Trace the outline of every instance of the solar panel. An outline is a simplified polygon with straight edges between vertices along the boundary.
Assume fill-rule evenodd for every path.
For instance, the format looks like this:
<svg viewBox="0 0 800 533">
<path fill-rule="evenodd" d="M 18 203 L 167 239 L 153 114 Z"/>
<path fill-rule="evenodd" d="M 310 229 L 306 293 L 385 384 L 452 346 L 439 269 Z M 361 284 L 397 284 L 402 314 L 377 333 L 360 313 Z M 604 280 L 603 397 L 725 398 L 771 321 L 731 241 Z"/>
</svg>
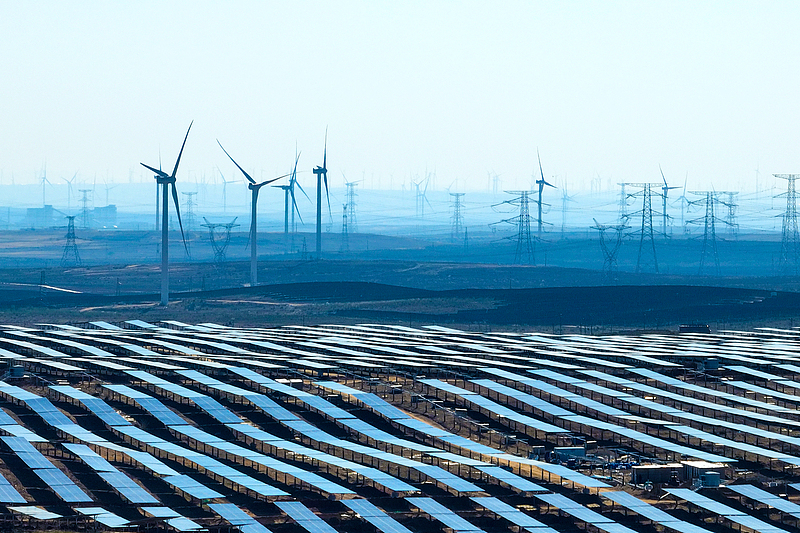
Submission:
<svg viewBox="0 0 800 533">
<path fill-rule="evenodd" d="M 412 532 L 369 501 L 362 499 L 347 499 L 340 502 L 356 513 L 383 533 L 412 533 Z"/>
<path fill-rule="evenodd" d="M 127 500 L 133 504 L 157 504 L 158 500 L 146 491 L 131 479 L 121 472 L 99 472 L 98 475 L 106 481 L 111 486 L 115 489 Z"/>
<path fill-rule="evenodd" d="M 14 512 L 20 513 L 41 520 L 48 520 L 62 518 L 62 515 L 61 515 L 48 511 L 42 507 L 38 506 L 9 506 L 8 509 Z"/>
<path fill-rule="evenodd" d="M 423 497 L 414 497 L 412 498 L 405 498 L 408 502 L 442 523 L 455 532 L 482 532 L 482 530 L 461 517 L 457 514 L 431 498 Z"/>
<path fill-rule="evenodd" d="M 547 526 L 541 522 L 520 511 L 514 507 L 494 497 L 472 497 L 471 500 L 477 504 L 506 519 L 514 525 L 525 528 L 543 528 Z"/>
<path fill-rule="evenodd" d="M 288 515 L 303 528 L 310 533 L 337 533 L 335 529 L 315 514 L 302 503 L 294 501 L 285 501 L 283 502 L 275 502 L 275 505 Z"/>
</svg>

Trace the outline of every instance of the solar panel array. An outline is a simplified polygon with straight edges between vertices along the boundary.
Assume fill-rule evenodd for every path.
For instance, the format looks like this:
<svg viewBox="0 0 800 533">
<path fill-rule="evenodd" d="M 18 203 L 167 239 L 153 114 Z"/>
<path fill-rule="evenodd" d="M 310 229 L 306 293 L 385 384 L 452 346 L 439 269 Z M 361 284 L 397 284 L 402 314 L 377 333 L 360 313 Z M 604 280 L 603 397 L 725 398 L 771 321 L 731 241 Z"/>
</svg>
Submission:
<svg viewBox="0 0 800 533">
<path fill-rule="evenodd" d="M 651 530 L 654 526 L 681 533 L 703 533 L 719 526 L 771 533 L 792 529 L 784 521 L 800 519 L 800 331 L 773 328 L 747 332 L 591 336 L 462 331 L 440 326 L 416 328 L 386 324 L 298 326 L 242 329 L 212 324 L 121 322 L 22 328 L 0 325 L 0 358 L 25 369 L 25 377 L 9 374 L 0 385 L 0 506 L 13 520 L 55 522 L 67 529 L 91 520 L 94 528 L 116 530 L 158 528 L 186 531 L 229 527 L 243 532 L 296 531 L 327 533 L 368 528 L 387 533 L 514 531 L 553 533 L 587 528 L 612 533 Z M 720 474 L 723 486 L 702 487 L 697 477 Z M 764 486 L 741 483 L 754 470 Z M 798 488 L 787 495 L 775 490 L 785 486 Z"/>
</svg>

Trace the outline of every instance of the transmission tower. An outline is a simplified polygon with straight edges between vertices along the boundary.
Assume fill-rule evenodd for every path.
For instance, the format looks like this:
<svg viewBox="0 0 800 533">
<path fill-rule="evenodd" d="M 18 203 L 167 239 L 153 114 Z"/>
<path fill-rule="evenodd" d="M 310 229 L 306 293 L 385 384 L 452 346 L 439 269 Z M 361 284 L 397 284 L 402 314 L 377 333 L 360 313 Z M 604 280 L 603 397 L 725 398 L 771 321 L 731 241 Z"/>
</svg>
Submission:
<svg viewBox="0 0 800 533">
<path fill-rule="evenodd" d="M 633 234 L 639 234 L 640 240 L 637 261 L 636 273 L 647 271 L 659 272 L 656 253 L 653 224 L 652 195 L 653 197 L 652 187 L 661 185 L 657 183 L 627 183 L 627 185 L 642 189 L 636 193 L 629 194 L 628 198 L 642 197 L 642 207 L 641 211 L 626 215 L 626 218 L 622 221 L 623 225 L 629 217 L 639 214 L 641 215 L 641 229 Z"/>
<path fill-rule="evenodd" d="M 301 259 L 304 261 L 308 260 L 308 253 L 306 237 L 303 237 L 303 239 L 301 251 Z"/>
<path fill-rule="evenodd" d="M 621 188 L 620 192 L 619 211 L 619 215 L 618 219 L 620 224 L 626 224 L 628 216 L 627 212 L 628 202 L 628 197 L 625 190 L 627 184 L 623 182 L 618 184 Z"/>
<path fill-rule="evenodd" d="M 535 259 L 533 243 L 531 236 L 530 225 L 529 202 L 529 191 L 507 191 L 508 194 L 519 195 L 515 198 L 502 203 L 515 206 L 519 205 L 519 215 L 515 217 L 503 220 L 499 223 L 505 223 L 512 224 L 517 227 L 516 235 L 507 237 L 507 239 L 516 239 L 515 263 L 524 263 L 535 264 Z"/>
<path fill-rule="evenodd" d="M 690 205 L 699 205 L 705 201 L 705 216 L 703 217 L 688 221 L 689 224 L 703 224 L 704 228 L 703 240 L 700 263 L 698 271 L 698 275 L 702 275 L 707 272 L 707 267 L 713 258 L 714 269 L 711 273 L 720 276 L 720 268 L 718 250 L 716 238 L 716 223 L 721 222 L 727 224 L 727 221 L 716 216 L 716 207 L 718 204 L 727 205 L 719 200 L 719 195 L 724 193 L 709 191 L 689 192 L 695 195 L 703 196 L 704 198 L 690 203 Z"/>
<path fill-rule="evenodd" d="M 74 220 L 77 216 L 67 216 L 68 222 L 68 231 L 66 237 L 66 241 L 61 261 L 61 267 L 74 266 L 80 266 L 81 262 L 76 242 Z"/>
<path fill-rule="evenodd" d="M 800 175 L 800 174 L 775 174 L 774 176 L 778 178 L 787 180 L 787 192 L 776 196 L 777 197 L 786 196 L 787 203 L 782 222 L 782 236 L 781 249 L 779 261 L 779 267 L 782 274 L 797 274 L 800 263 L 800 233 L 798 229 L 796 206 L 796 196 L 795 181 Z"/>
<path fill-rule="evenodd" d="M 88 229 L 90 217 L 89 216 L 89 210 L 88 203 L 89 205 L 88 193 L 93 191 L 89 189 L 83 189 L 78 191 L 82 193 L 81 203 L 82 205 L 82 212 L 81 210 L 82 220 L 82 229 Z"/>
<path fill-rule="evenodd" d="M 598 230 L 599 234 L 601 249 L 604 257 L 603 272 L 603 278 L 606 283 L 612 283 L 614 280 L 614 275 L 617 269 L 617 255 L 621 246 L 624 230 L 628 228 L 625 224 L 611 225 L 604 225 L 600 224 L 594 219 L 595 224 L 592 229 Z M 614 237 L 610 238 L 605 234 L 610 230 L 614 232 Z"/>
<path fill-rule="evenodd" d="M 463 225 L 463 216 L 461 210 L 462 205 L 461 199 L 465 193 L 450 193 L 450 195 L 453 199 L 452 208 L 453 206 L 453 212 L 451 218 L 452 225 L 451 228 L 451 238 L 452 242 L 456 242 L 460 239 Z"/>
<path fill-rule="evenodd" d="M 343 204 L 343 214 L 342 231 L 342 235 L 340 249 L 340 253 L 349 252 L 349 244 L 348 221 L 348 204 Z"/>
<path fill-rule="evenodd" d="M 568 202 L 574 202 L 573 196 L 568 195 L 566 180 L 562 192 L 562 215 L 561 234 L 563 239 L 566 232 L 566 226 L 568 207 Z"/>
<path fill-rule="evenodd" d="M 464 250 L 465 252 L 468 251 L 469 247 L 468 228 L 465 228 L 464 231 Z"/>
<path fill-rule="evenodd" d="M 739 226 L 736 220 L 736 209 L 739 205 L 734 202 L 734 196 L 738 194 L 738 192 L 718 192 L 718 194 L 726 195 L 728 199 L 727 202 L 722 202 L 728 207 L 727 218 L 728 232 L 730 235 L 735 237 L 737 235 Z"/>
<path fill-rule="evenodd" d="M 198 193 L 196 192 L 182 192 L 181 194 L 186 197 L 184 205 L 184 209 L 185 215 L 184 214 L 185 226 L 186 230 L 190 231 L 194 229 L 194 207 L 196 204 L 194 198 Z"/>
<path fill-rule="evenodd" d="M 229 244 L 232 228 L 240 225 L 235 223 L 238 217 L 235 217 L 232 222 L 226 224 L 216 223 L 211 223 L 204 217 L 205 223 L 201 226 L 208 228 L 210 240 L 214 253 L 215 262 L 219 264 L 225 262 L 226 258 L 226 250 Z M 222 232 L 219 231 L 221 228 Z"/>
<path fill-rule="evenodd" d="M 348 227 L 349 231 L 356 233 L 358 232 L 356 214 L 356 200 L 357 194 L 355 191 L 355 187 L 358 182 L 347 182 L 346 185 L 347 189 L 346 194 Z"/>
</svg>

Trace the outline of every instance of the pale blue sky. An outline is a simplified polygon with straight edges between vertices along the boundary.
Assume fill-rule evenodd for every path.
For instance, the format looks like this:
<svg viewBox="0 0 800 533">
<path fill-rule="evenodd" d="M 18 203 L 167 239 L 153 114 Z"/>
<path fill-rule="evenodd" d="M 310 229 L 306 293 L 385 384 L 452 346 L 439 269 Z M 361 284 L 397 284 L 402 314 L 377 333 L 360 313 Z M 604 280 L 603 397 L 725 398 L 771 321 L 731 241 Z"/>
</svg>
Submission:
<svg viewBox="0 0 800 533">
<path fill-rule="evenodd" d="M 136 181 L 146 174 L 138 162 L 157 164 L 160 147 L 165 167 L 171 167 L 189 121 L 194 120 L 178 180 L 232 168 L 214 141 L 217 137 L 243 166 L 264 178 L 290 169 L 297 141 L 304 171 L 321 162 L 325 126 L 329 127 L 329 170 L 333 183 L 341 183 L 341 170 L 352 179 L 374 174 L 373 183 L 388 188 L 435 168 L 439 189 L 458 179 L 458 190 L 487 189 L 487 170 L 502 174 L 504 188 L 524 188 L 535 168 L 538 146 L 547 176 L 568 177 L 571 189 L 586 188 L 598 173 L 606 181 L 658 181 L 658 163 L 677 186 L 688 171 L 690 188 L 751 189 L 758 165 L 764 185 L 771 173 L 800 171 L 800 6 L 797 2 L 727 1 L 613 2 L 336 1 L 250 2 L 79 2 L 6 0 L 0 4 L 0 168 L 3 182 L 34 182 L 46 160 L 49 179 L 80 173 L 78 179 L 127 181 L 132 168 Z"/>
</svg>

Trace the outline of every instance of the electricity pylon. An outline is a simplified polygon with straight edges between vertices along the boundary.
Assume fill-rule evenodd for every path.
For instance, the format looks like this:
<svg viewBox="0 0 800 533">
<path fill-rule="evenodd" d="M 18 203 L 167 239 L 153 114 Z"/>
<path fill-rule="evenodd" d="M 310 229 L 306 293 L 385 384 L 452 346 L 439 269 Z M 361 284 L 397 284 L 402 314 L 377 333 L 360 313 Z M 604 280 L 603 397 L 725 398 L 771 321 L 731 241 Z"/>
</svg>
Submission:
<svg viewBox="0 0 800 533">
<path fill-rule="evenodd" d="M 82 229 L 89 229 L 89 211 L 88 204 L 89 200 L 87 194 L 93 190 L 88 189 L 82 189 L 78 191 L 82 193 L 81 204 L 82 202 L 82 211 L 81 209 L 82 217 Z"/>
<path fill-rule="evenodd" d="M 347 186 L 346 194 L 347 208 L 348 230 L 354 233 L 358 233 L 356 214 L 356 200 L 357 194 L 355 191 L 355 186 L 360 182 L 346 182 L 346 188 Z"/>
<path fill-rule="evenodd" d="M 240 225 L 235 223 L 238 217 L 235 217 L 232 222 L 226 224 L 216 223 L 211 223 L 204 217 L 202 218 L 207 222 L 201 226 L 208 228 L 210 240 L 214 253 L 215 263 L 223 263 L 226 259 L 226 250 L 229 244 L 231 231 L 233 227 L 237 227 Z M 224 232 L 221 237 L 217 231 L 221 228 L 225 231 Z"/>
<path fill-rule="evenodd" d="M 796 196 L 795 181 L 800 175 L 800 174 L 774 174 L 775 177 L 787 180 L 787 192 L 776 196 L 777 197 L 786 196 L 787 201 L 786 208 L 782 218 L 782 235 L 781 248 L 779 262 L 779 268 L 782 274 L 797 274 L 800 261 L 800 232 L 798 228 L 796 204 Z"/>
<path fill-rule="evenodd" d="M 348 221 L 348 204 L 343 204 L 343 213 L 342 232 L 342 236 L 340 248 L 340 253 L 349 252 L 349 244 Z"/>
<path fill-rule="evenodd" d="M 66 241 L 61 261 L 61 267 L 72 266 L 80 266 L 81 262 L 76 242 L 74 221 L 77 216 L 67 216 L 68 222 L 68 231 L 66 237 Z"/>
<path fill-rule="evenodd" d="M 716 238 L 716 223 L 721 222 L 727 224 L 727 221 L 716 216 L 716 207 L 718 204 L 727 205 L 726 203 L 719 200 L 719 195 L 724 193 L 712 191 L 694 191 L 689 193 L 701 196 L 705 198 L 690 202 L 690 205 L 699 205 L 705 201 L 705 216 L 700 218 L 688 221 L 689 224 L 703 224 L 704 228 L 703 240 L 700 263 L 698 271 L 698 275 L 703 275 L 710 260 L 713 260 L 714 266 L 713 274 L 720 276 L 720 267 L 717 243 Z"/>
<path fill-rule="evenodd" d="M 530 191 L 506 191 L 508 194 L 519 195 L 515 198 L 502 203 L 517 206 L 519 206 L 519 215 L 508 219 L 502 220 L 501 223 L 506 223 L 515 225 L 517 229 L 516 235 L 507 237 L 507 239 L 516 239 L 515 263 L 522 263 L 535 264 L 535 259 L 534 250 L 530 227 L 529 198 Z"/>
<path fill-rule="evenodd" d="M 620 224 L 626 223 L 628 216 L 627 212 L 628 202 L 628 197 L 625 190 L 627 183 L 622 182 L 617 184 L 621 187 L 620 191 L 619 212 L 618 220 Z"/>
<path fill-rule="evenodd" d="M 728 209 L 727 217 L 728 233 L 736 238 L 739 226 L 736 220 L 736 209 L 739 205 L 734 202 L 734 196 L 738 194 L 738 192 L 721 191 L 717 193 L 728 196 L 728 200 L 725 204 Z"/>
<path fill-rule="evenodd" d="M 453 199 L 452 208 L 453 206 L 453 213 L 451 217 L 451 238 L 452 242 L 457 242 L 461 237 L 463 222 L 463 216 L 461 210 L 462 205 L 461 199 L 465 193 L 450 193 L 450 195 Z"/>
<path fill-rule="evenodd" d="M 606 283 L 612 283 L 614 280 L 614 274 L 617 269 L 617 255 L 621 245 L 624 232 L 627 227 L 624 223 L 615 225 L 605 225 L 598 223 L 596 219 L 593 219 L 595 223 L 591 228 L 599 231 L 600 244 L 604 259 L 603 270 L 603 278 Z M 614 232 L 614 237 L 609 239 L 605 233 L 610 230 Z"/>
<path fill-rule="evenodd" d="M 652 191 L 652 187 L 661 185 L 657 183 L 627 183 L 626 185 L 640 188 L 641 190 L 627 196 L 629 198 L 642 197 L 642 207 L 641 211 L 629 214 L 621 223 L 626 223 L 627 219 L 637 215 L 641 215 L 641 226 L 639 231 L 633 233 L 632 235 L 638 234 L 640 238 L 636 272 L 649 271 L 659 272 L 655 244 L 653 224 L 652 195 L 660 196 Z"/>
</svg>

